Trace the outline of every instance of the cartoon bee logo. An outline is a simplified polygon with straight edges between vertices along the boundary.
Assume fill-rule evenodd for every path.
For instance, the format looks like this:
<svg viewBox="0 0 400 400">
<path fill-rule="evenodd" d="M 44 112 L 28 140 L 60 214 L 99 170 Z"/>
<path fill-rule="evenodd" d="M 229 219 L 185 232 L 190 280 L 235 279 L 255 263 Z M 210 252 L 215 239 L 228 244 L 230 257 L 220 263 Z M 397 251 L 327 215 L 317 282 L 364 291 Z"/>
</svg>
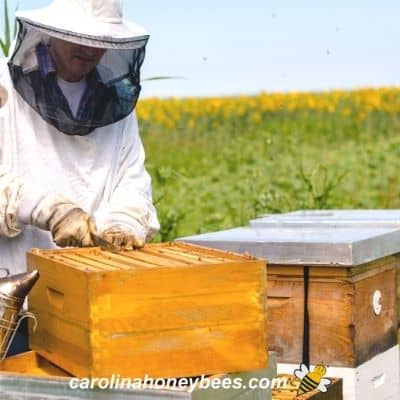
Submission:
<svg viewBox="0 0 400 400">
<path fill-rule="evenodd" d="M 307 393 L 316 389 L 322 392 L 327 392 L 327 386 L 331 383 L 330 379 L 324 377 L 327 371 L 325 366 L 323 364 L 319 364 L 315 366 L 312 372 L 309 371 L 306 365 L 301 364 L 299 369 L 294 370 L 294 375 L 301 381 L 296 397 L 305 393 Z"/>
</svg>

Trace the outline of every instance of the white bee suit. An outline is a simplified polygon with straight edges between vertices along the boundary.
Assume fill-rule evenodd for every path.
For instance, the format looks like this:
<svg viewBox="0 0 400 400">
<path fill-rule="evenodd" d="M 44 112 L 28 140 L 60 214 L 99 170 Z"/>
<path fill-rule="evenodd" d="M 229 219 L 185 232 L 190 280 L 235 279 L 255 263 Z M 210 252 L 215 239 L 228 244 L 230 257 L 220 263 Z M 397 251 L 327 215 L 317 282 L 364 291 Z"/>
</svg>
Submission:
<svg viewBox="0 0 400 400">
<path fill-rule="evenodd" d="M 31 212 L 39 200 L 49 193 L 57 193 L 76 203 L 91 215 L 100 231 L 115 225 L 125 226 L 143 238 L 150 239 L 159 228 L 156 212 L 152 204 L 151 180 L 144 167 L 144 150 L 139 136 L 135 112 L 113 124 L 98 128 L 88 135 L 84 136 L 64 135 L 44 120 L 14 89 L 4 58 L 0 62 L 0 83 L 8 90 L 8 100 L 0 110 L 0 266 L 8 268 L 12 274 L 26 270 L 26 252 L 31 248 L 51 248 L 55 247 L 50 233 L 28 224 Z"/>
</svg>

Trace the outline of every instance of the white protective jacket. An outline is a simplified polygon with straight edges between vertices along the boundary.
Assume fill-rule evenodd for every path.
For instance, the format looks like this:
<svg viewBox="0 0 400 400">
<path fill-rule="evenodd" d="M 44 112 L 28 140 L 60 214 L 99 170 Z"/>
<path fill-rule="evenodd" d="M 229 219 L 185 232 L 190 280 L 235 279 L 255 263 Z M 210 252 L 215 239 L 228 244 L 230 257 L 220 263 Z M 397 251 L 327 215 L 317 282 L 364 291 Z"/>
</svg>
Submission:
<svg viewBox="0 0 400 400">
<path fill-rule="evenodd" d="M 152 203 L 151 180 L 144 167 L 144 151 L 138 132 L 137 122 L 134 112 L 119 122 L 97 129 L 87 136 L 71 136 L 63 134 L 47 123 L 23 100 L 13 87 L 5 59 L 0 59 L 0 83 L 8 90 L 8 101 L 0 110 L 0 266 L 9 269 L 12 274 L 26 271 L 26 252 L 31 248 L 55 248 L 50 233 L 24 223 L 39 200 L 49 193 L 59 193 L 75 203 L 91 214 L 100 232 L 115 225 L 124 225 L 148 240 L 158 231 L 159 225 L 156 213 Z"/>
</svg>

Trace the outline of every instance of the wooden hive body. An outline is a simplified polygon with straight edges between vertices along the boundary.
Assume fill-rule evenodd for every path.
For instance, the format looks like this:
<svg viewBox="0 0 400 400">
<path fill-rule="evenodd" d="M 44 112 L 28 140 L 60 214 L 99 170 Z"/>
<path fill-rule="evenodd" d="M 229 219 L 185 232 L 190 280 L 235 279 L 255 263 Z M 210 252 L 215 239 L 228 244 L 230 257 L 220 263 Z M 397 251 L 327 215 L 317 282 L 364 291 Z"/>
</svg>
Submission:
<svg viewBox="0 0 400 400">
<path fill-rule="evenodd" d="M 29 307 L 39 320 L 36 332 L 30 331 L 30 344 L 32 349 L 70 373 L 79 377 L 121 375 L 131 377 L 142 377 L 147 374 L 154 377 L 177 377 L 251 370 L 265 368 L 267 360 L 265 321 L 266 283 L 265 262 L 249 257 L 183 244 L 172 243 L 148 245 L 143 250 L 114 254 L 97 249 L 33 250 L 27 256 L 29 270 L 39 269 L 41 277 L 29 296 Z"/>
<path fill-rule="evenodd" d="M 363 215 L 356 215 L 354 219 L 337 217 L 338 211 L 321 210 L 301 213 L 296 217 L 287 215 L 267 216 L 250 222 L 249 226 L 183 238 L 186 242 L 229 251 L 246 252 L 265 259 L 268 263 L 267 302 L 269 341 L 269 348 L 278 352 L 278 362 L 288 364 L 297 364 L 302 361 L 305 289 L 304 270 L 309 269 L 308 311 L 310 319 L 310 345 L 311 363 L 324 362 L 330 366 L 355 368 L 394 347 L 397 343 L 396 332 L 398 325 L 398 309 L 396 291 L 396 273 L 400 268 L 399 254 L 400 229 L 392 225 L 391 218 L 387 217 L 387 224 L 375 223 L 373 219 L 363 222 Z M 374 298 L 380 298 L 381 313 L 375 314 L 373 305 Z"/>
<path fill-rule="evenodd" d="M 314 266 L 310 268 L 308 308 L 310 320 L 310 356 L 312 365 L 323 362 L 330 366 L 354 368 L 396 345 L 398 321 L 396 291 L 396 272 L 400 264 L 398 256 L 389 256 L 370 263 L 357 266 Z M 298 364 L 302 360 L 304 300 L 304 270 L 302 266 L 268 264 L 267 297 L 269 336 L 269 348 L 278 352 L 278 362 Z M 378 290 L 381 294 L 381 310 L 379 315 L 375 314 L 373 306 L 373 295 Z"/>
<path fill-rule="evenodd" d="M 297 391 L 300 385 L 300 380 L 293 375 L 285 374 L 280 374 L 276 377 L 279 379 L 286 380 L 287 384 L 285 388 L 273 388 L 272 393 L 272 400 L 343 400 L 343 383 L 342 379 L 334 378 L 329 378 L 331 382 L 328 388 L 327 392 L 321 392 L 317 389 L 311 391 L 297 396 Z"/>
</svg>

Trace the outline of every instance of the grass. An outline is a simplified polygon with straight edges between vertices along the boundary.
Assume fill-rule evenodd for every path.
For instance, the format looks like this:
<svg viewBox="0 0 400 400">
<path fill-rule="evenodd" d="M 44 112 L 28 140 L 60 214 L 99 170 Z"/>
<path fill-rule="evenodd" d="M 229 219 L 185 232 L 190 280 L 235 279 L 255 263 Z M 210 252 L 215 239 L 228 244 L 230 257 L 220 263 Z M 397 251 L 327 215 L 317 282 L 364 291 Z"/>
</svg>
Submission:
<svg viewBox="0 0 400 400">
<path fill-rule="evenodd" d="M 400 89 L 379 89 L 349 92 L 303 93 L 263 95 L 253 97 L 170 100 L 153 99 L 141 101 L 138 107 L 142 136 L 147 154 L 147 167 L 153 179 L 154 197 L 162 227 L 156 240 L 165 241 L 181 236 L 217 230 L 247 224 L 248 220 L 264 213 L 274 213 L 302 209 L 351 208 L 400 208 Z M 7 56 L 16 27 L 12 33 L 7 1 L 4 0 L 4 34 L 0 41 L 2 53 Z"/>
<path fill-rule="evenodd" d="M 341 113 L 309 109 L 301 111 L 276 110 L 263 117 L 261 123 L 249 124 L 233 130 L 231 120 L 226 123 L 223 119 L 212 129 L 189 129 L 184 127 L 168 130 L 148 121 L 142 124 L 142 136 L 147 154 L 147 167 L 153 179 L 154 196 L 163 228 L 157 240 L 168 240 L 181 236 L 245 225 L 249 219 L 264 213 L 284 212 L 299 209 L 353 208 L 400 208 L 400 113 L 375 110 L 367 113 L 362 120 L 352 115 L 345 116 Z"/>
<path fill-rule="evenodd" d="M 2 38 L 0 38 L 0 48 L 4 56 L 8 55 L 12 40 L 16 36 L 17 28 L 17 23 L 14 19 L 13 23 L 9 14 L 8 5 L 7 0 L 3 0 L 3 15 L 4 33 Z M 11 26 L 14 26 L 12 31 Z"/>
</svg>

